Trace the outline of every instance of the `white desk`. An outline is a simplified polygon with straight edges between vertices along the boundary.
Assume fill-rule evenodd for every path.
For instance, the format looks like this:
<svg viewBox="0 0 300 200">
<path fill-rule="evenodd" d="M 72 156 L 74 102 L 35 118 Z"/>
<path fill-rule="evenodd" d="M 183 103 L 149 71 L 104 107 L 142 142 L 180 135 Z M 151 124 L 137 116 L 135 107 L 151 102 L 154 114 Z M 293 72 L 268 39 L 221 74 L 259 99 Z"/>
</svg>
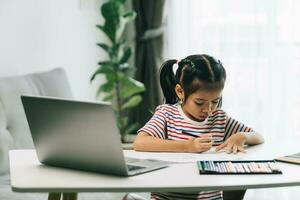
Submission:
<svg viewBox="0 0 300 200">
<path fill-rule="evenodd" d="M 279 187 L 300 185 L 300 166 L 291 164 L 279 163 L 277 164 L 284 174 L 280 175 L 200 175 L 197 168 L 196 163 L 173 164 L 169 167 L 163 169 L 140 175 L 129 177 L 120 177 L 67 169 L 46 166 L 39 163 L 34 150 L 12 150 L 10 153 L 10 169 L 12 190 L 18 192 L 38 192 L 61 193 L 96 192 L 140 192 L 163 191 L 194 191 L 222 189 L 223 190 L 243 190 L 253 188 Z M 244 154 L 230 155 L 230 156 L 245 160 L 250 159 L 272 159 L 275 157 L 300 151 L 300 147 L 293 140 L 279 143 L 270 142 L 257 146 L 251 147 L 247 149 L 248 153 Z M 200 160 L 209 157 L 212 159 L 221 159 L 227 156 L 224 152 L 223 153 L 198 154 Z"/>
</svg>

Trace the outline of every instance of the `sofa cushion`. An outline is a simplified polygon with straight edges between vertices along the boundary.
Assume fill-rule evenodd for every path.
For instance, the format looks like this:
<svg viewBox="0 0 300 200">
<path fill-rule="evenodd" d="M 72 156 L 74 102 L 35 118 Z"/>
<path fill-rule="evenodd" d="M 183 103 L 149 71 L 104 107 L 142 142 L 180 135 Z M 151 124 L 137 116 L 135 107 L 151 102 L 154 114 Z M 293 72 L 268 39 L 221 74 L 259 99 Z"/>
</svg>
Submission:
<svg viewBox="0 0 300 200">
<path fill-rule="evenodd" d="M 20 97 L 22 94 L 61 97 L 72 97 L 71 90 L 65 73 L 62 68 L 56 68 L 50 71 L 30 74 L 25 75 L 0 78 L 0 174 L 8 173 L 8 151 L 11 149 L 20 149 L 33 148 L 33 143 L 22 105 Z"/>
</svg>

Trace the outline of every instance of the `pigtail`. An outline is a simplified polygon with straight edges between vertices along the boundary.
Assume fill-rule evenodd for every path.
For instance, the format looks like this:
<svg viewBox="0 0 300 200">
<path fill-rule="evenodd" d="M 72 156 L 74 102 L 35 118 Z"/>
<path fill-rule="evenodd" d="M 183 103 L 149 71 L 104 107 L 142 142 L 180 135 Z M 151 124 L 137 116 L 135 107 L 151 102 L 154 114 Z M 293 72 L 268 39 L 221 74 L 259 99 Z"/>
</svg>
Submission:
<svg viewBox="0 0 300 200">
<path fill-rule="evenodd" d="M 175 87 L 178 82 L 176 79 L 176 78 L 173 71 L 173 65 L 178 61 L 174 59 L 170 60 L 169 60 L 163 63 L 160 70 L 160 83 L 165 100 L 165 103 L 168 104 L 175 104 L 178 100 L 175 90 Z"/>
<path fill-rule="evenodd" d="M 217 108 L 222 108 L 222 105 L 223 101 L 222 103 L 223 99 L 221 98 L 223 98 L 222 96 L 219 100 L 218 105 L 217 103 Z"/>
</svg>

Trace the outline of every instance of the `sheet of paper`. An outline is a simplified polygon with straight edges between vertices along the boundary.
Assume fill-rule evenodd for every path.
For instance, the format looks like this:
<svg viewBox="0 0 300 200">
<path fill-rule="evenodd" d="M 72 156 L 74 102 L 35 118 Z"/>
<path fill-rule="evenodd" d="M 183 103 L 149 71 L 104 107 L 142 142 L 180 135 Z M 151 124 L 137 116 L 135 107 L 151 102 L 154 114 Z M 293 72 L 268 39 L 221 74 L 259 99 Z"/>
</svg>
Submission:
<svg viewBox="0 0 300 200">
<path fill-rule="evenodd" d="M 232 154 L 228 154 L 224 152 L 215 152 L 215 148 L 212 148 L 212 149 L 206 152 L 200 153 L 176 153 L 150 152 L 139 152 L 132 150 L 128 150 L 124 151 L 125 156 L 127 157 L 143 159 L 153 159 L 176 163 L 188 163 L 195 162 L 199 160 L 240 160 L 244 157 L 244 153 Z"/>
</svg>

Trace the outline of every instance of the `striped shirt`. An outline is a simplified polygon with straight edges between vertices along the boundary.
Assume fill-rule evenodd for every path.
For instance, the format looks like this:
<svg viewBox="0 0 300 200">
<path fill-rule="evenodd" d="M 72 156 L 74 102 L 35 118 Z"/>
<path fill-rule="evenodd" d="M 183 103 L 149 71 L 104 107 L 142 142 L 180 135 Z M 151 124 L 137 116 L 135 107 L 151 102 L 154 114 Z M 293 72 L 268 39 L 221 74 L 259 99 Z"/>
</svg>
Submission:
<svg viewBox="0 0 300 200">
<path fill-rule="evenodd" d="M 173 140 L 178 140 L 182 141 L 187 140 L 191 138 L 200 136 L 203 134 L 212 133 L 213 146 L 216 146 L 222 143 L 228 138 L 232 135 L 238 132 L 254 132 L 251 128 L 247 127 L 243 124 L 230 117 L 221 109 L 217 109 L 208 117 L 202 122 L 199 122 L 192 120 L 185 115 L 180 105 L 178 104 L 171 105 L 169 104 L 165 104 L 157 107 L 153 116 L 138 132 L 145 132 L 154 137 L 162 139 Z M 151 194 L 151 199 L 163 200 L 164 199 L 199 199 L 203 200 L 222 199 L 222 191 L 203 191 L 201 192 L 178 193 L 174 192 L 162 193 L 155 192 Z"/>
</svg>

